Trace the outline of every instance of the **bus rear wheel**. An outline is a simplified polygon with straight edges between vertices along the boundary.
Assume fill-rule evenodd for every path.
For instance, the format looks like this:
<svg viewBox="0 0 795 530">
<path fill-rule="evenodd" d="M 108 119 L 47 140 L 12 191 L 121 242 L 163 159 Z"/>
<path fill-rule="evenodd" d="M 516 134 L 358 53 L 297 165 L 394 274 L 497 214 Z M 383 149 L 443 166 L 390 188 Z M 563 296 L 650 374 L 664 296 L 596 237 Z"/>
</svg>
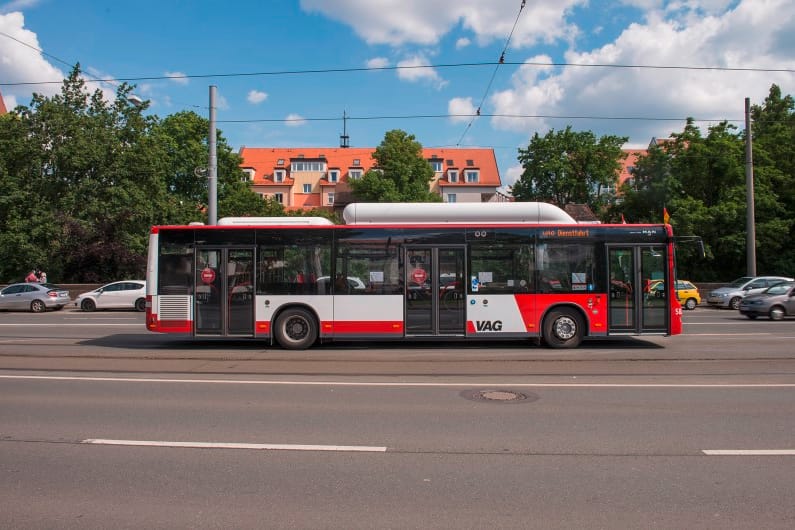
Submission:
<svg viewBox="0 0 795 530">
<path fill-rule="evenodd" d="M 275 321 L 274 333 L 276 340 L 281 347 L 285 349 L 296 350 L 301 350 L 309 348 L 316 341 L 318 334 L 318 326 L 314 317 L 308 310 L 297 308 L 284 310 Z"/>
<path fill-rule="evenodd" d="M 580 316 L 572 310 L 566 309 L 557 309 L 550 312 L 544 320 L 543 331 L 543 336 L 544 340 L 549 347 L 559 349 L 578 347 L 582 341 L 584 334 L 584 325 Z"/>
</svg>

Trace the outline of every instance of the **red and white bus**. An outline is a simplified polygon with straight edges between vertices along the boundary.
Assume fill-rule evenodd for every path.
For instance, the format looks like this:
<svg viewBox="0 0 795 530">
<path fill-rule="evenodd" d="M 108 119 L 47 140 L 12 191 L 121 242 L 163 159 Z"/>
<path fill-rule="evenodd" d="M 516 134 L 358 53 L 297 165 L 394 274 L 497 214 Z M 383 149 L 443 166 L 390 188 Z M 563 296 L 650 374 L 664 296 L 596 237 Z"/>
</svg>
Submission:
<svg viewBox="0 0 795 530">
<path fill-rule="evenodd" d="M 579 224 L 557 207 L 545 203 L 441 204 L 350 204 L 343 211 L 344 225 L 335 225 L 323 218 L 223 218 L 217 225 L 156 226 L 151 229 L 147 271 L 147 328 L 153 332 L 189 334 L 196 337 L 256 338 L 270 340 L 287 349 L 305 349 L 320 341 L 340 340 L 475 339 L 539 339 L 552 348 L 576 348 L 584 338 L 638 335 L 675 335 L 681 333 L 682 308 L 668 286 L 664 297 L 650 296 L 646 287 L 654 280 L 664 280 L 666 286 L 674 285 L 674 240 L 670 225 Z"/>
</svg>

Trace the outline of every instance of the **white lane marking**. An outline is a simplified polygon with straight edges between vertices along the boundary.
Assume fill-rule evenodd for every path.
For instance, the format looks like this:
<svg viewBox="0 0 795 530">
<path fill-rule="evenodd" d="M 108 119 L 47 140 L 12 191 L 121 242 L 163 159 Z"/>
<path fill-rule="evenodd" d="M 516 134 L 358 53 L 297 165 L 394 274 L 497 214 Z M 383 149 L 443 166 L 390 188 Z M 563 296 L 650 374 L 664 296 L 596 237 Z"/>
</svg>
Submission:
<svg viewBox="0 0 795 530">
<path fill-rule="evenodd" d="M 165 441 L 125 440 L 103 439 L 87 439 L 80 442 L 84 444 L 130 446 L 159 447 L 188 448 L 223 449 L 268 450 L 314 451 L 359 452 L 386 452 L 387 448 L 379 446 L 360 446 L 326 445 L 282 444 L 265 444 L 218 442 L 187 442 Z"/>
<path fill-rule="evenodd" d="M 701 451 L 706 455 L 717 456 L 795 456 L 795 449 L 766 449 L 742 450 L 736 449 L 738 450 L 705 450 Z"/>
<path fill-rule="evenodd" d="M 130 378 L 63 376 L 9 375 L 0 375 L 0 379 L 105 382 L 217 384 L 308 386 L 373 387 L 461 387 L 484 386 L 567 388 L 795 388 L 795 383 L 705 383 L 701 384 L 675 383 L 535 383 L 513 382 L 484 382 L 474 381 L 458 383 L 420 382 L 380 382 L 374 381 L 364 382 L 326 381 L 236 380 L 214 379 Z"/>
</svg>

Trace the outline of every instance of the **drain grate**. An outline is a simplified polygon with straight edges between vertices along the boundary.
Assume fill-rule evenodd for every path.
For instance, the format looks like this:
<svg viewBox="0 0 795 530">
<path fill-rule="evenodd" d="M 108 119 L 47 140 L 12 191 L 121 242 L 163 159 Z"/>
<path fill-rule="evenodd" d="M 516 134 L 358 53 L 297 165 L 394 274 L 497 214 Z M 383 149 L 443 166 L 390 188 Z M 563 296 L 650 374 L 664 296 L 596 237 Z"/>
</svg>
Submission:
<svg viewBox="0 0 795 530">
<path fill-rule="evenodd" d="M 538 395 L 530 393 L 524 393 L 506 389 L 480 389 L 478 390 L 465 390 L 460 393 L 463 398 L 474 401 L 494 403 L 511 403 L 532 402 L 539 399 Z"/>
</svg>

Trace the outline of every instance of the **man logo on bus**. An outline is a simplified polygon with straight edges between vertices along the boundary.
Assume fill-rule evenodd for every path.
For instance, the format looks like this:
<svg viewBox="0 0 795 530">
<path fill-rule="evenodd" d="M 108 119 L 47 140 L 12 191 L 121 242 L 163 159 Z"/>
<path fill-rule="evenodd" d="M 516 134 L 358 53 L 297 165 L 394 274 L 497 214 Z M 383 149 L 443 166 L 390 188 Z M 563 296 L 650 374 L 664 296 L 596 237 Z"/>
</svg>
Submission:
<svg viewBox="0 0 795 530">
<path fill-rule="evenodd" d="M 501 331 L 503 326 L 502 320 L 497 320 L 495 321 L 476 321 L 476 325 L 477 331 Z"/>
</svg>

